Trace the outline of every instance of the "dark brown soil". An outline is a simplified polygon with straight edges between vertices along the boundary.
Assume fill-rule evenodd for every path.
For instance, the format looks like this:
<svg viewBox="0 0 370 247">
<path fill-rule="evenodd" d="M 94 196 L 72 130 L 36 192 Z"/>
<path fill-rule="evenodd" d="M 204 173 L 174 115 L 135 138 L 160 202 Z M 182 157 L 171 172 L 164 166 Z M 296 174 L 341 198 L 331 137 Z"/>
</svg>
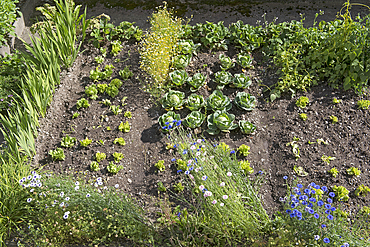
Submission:
<svg viewBox="0 0 370 247">
<path fill-rule="evenodd" d="M 77 111 L 76 101 L 84 96 L 84 87 L 93 83 L 89 78 L 89 71 L 97 66 L 93 58 L 99 54 L 99 50 L 90 45 L 85 45 L 86 51 L 79 56 L 71 69 L 63 72 L 62 79 L 47 114 L 47 118 L 42 119 L 36 145 L 38 154 L 34 157 L 34 165 L 39 164 L 58 174 L 82 173 L 91 184 L 98 177 L 102 177 L 106 186 L 119 185 L 119 189 L 137 198 L 144 207 L 153 203 L 144 195 L 158 196 L 157 184 L 160 180 L 167 188 L 171 188 L 180 178 L 172 161 L 173 155 L 165 148 L 167 139 L 159 130 L 158 119 L 165 111 L 160 105 L 155 105 L 148 94 L 141 90 L 145 77 L 139 66 L 138 46 L 132 42 L 126 42 L 118 57 L 108 57 L 101 68 L 106 64 L 113 64 L 115 68 L 112 78 L 119 78 L 118 71 L 129 65 L 135 76 L 123 83 L 118 96 L 114 100 L 110 99 L 114 105 L 119 105 L 121 100 L 125 95 L 127 105 L 123 107 L 123 112 L 132 111 L 132 119 L 125 118 L 123 114 L 113 115 L 108 107 L 98 103 L 109 96 L 101 96 L 96 100 L 89 100 L 91 107 L 78 111 L 82 115 L 72 120 L 73 113 Z M 266 210 L 271 215 L 280 208 L 279 198 L 284 196 L 286 191 L 283 176 L 288 176 L 289 180 L 297 177 L 302 184 L 312 182 L 330 187 L 336 185 L 342 185 L 351 191 L 349 201 L 344 204 L 347 209 L 353 211 L 364 205 L 369 205 L 369 197 L 355 197 L 354 190 L 361 184 L 370 186 L 369 178 L 370 158 L 370 129 L 369 110 L 358 110 L 356 103 L 361 97 L 350 91 L 345 92 L 333 89 L 322 83 L 306 93 L 301 93 L 294 99 L 286 96 L 271 103 L 267 103 L 268 93 L 262 90 L 278 81 L 275 70 L 270 68 L 269 63 L 263 60 L 260 52 L 254 55 L 254 69 L 244 72 L 253 78 L 252 86 L 245 90 L 259 99 L 256 109 L 251 112 L 243 112 L 234 106 L 229 112 L 236 115 L 236 120 L 246 119 L 258 126 L 255 135 L 244 135 L 238 130 L 216 136 L 210 136 L 204 131 L 208 128 L 204 122 L 202 130 L 205 137 L 210 140 L 219 139 L 235 149 L 244 143 L 251 147 L 251 154 L 247 157 L 255 171 L 252 177 L 261 169 L 266 175 L 266 181 L 260 192 Z M 212 81 L 214 73 L 220 70 L 218 59 L 219 52 L 201 51 L 193 60 L 187 70 L 190 76 L 199 71 L 208 76 L 207 83 L 210 90 L 203 88 L 198 92 L 207 97 L 217 86 Z M 48 151 L 60 146 L 60 140 L 67 134 L 81 140 L 87 137 L 94 141 L 86 148 L 77 145 L 70 149 L 64 148 L 66 157 L 65 161 L 52 161 Z M 112 152 L 122 152 L 125 158 L 119 163 L 125 168 L 115 175 L 109 174 L 106 169 L 107 163 L 113 159 Z M 106 153 L 108 158 L 100 163 L 101 170 L 97 172 L 90 171 L 89 166 L 97 151 Z M 299 137 L 300 158 L 296 161 L 291 149 L 287 144 L 292 141 L 294 137 Z M 307 96 L 311 101 L 304 110 L 295 106 L 296 98 L 302 95 Z M 129 133 L 123 133 L 117 130 L 119 123 L 128 120 L 132 128 Z M 352 166 L 359 168 L 362 172 L 359 177 L 348 176 L 345 170 Z M 309 176 L 299 178 L 292 169 L 295 165 L 303 167 Z M 160 159 L 165 160 L 166 171 L 158 174 L 154 165 Z M 238 90 L 226 87 L 223 92 L 233 100 Z M 112 144 L 115 137 L 123 137 L 127 144 L 122 147 Z M 322 154 L 337 158 L 327 165 L 321 161 Z M 333 178 L 327 171 L 335 166 L 340 173 L 337 178 Z M 329 145 L 307 144 L 320 138 L 327 141 Z M 331 115 L 338 116 L 338 123 L 332 124 L 329 119 Z M 301 120 L 298 115 L 303 112 L 309 117 L 306 121 Z M 231 48 L 226 54 L 235 58 L 236 52 Z M 178 111 L 183 119 L 188 114 L 187 110 Z M 332 101 L 334 97 L 343 101 L 335 106 Z M 240 68 L 233 68 L 231 74 L 243 72 Z M 190 94 L 189 87 L 184 87 L 186 97 Z M 115 58 L 119 58 L 125 62 L 115 63 Z M 98 140 L 103 140 L 105 145 L 98 144 Z M 111 131 L 106 130 L 107 125 L 111 127 Z M 103 120 L 101 115 L 108 115 Z"/>
</svg>

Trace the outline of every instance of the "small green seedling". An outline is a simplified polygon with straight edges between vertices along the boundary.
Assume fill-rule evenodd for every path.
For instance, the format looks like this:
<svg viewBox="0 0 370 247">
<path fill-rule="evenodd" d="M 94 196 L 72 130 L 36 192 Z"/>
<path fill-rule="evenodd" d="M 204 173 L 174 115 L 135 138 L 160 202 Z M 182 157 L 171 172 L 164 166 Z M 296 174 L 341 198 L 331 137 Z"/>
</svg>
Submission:
<svg viewBox="0 0 370 247">
<path fill-rule="evenodd" d="M 334 124 L 338 122 L 338 118 L 335 116 L 333 115 L 328 118 L 332 121 L 332 124 Z"/>
<path fill-rule="evenodd" d="M 118 144 L 122 146 L 126 145 L 126 143 L 124 139 L 125 138 L 119 137 L 121 138 L 116 138 L 113 143 L 115 144 L 119 143 Z"/>
<path fill-rule="evenodd" d="M 184 187 L 181 183 L 181 182 L 178 183 L 174 185 L 174 190 L 178 193 L 182 192 L 184 189 Z"/>
<path fill-rule="evenodd" d="M 120 60 L 122 59 L 118 58 L 113 61 L 116 63 L 120 63 L 122 61 Z"/>
<path fill-rule="evenodd" d="M 112 111 L 114 115 L 118 115 L 118 114 L 122 113 L 122 109 L 118 108 L 121 106 L 117 105 L 119 106 L 111 105 L 110 108 L 111 112 Z"/>
<path fill-rule="evenodd" d="M 298 176 L 303 176 L 301 177 L 308 176 L 308 172 L 304 171 L 303 167 L 297 167 L 296 164 L 293 168 L 294 172 L 296 172 Z"/>
<path fill-rule="evenodd" d="M 96 86 L 99 93 L 102 94 L 107 90 L 105 89 L 109 86 L 105 83 L 101 83 L 103 84 L 97 84 L 97 86 Z"/>
<path fill-rule="evenodd" d="M 85 92 L 86 96 L 87 96 L 91 99 L 96 100 L 98 96 L 97 93 L 98 95 L 98 90 L 95 84 L 91 84 L 93 85 L 87 86 L 85 88 Z"/>
<path fill-rule="evenodd" d="M 350 168 L 346 170 L 348 175 L 357 176 L 358 176 L 362 173 L 361 172 L 358 168 L 352 167 L 351 167 Z"/>
<path fill-rule="evenodd" d="M 155 165 L 156 168 L 161 172 L 163 172 L 165 170 L 164 161 L 165 160 L 159 160 Z"/>
<path fill-rule="evenodd" d="M 126 111 L 124 114 L 124 117 L 126 117 L 130 119 L 132 118 L 132 113 L 130 111 Z"/>
<path fill-rule="evenodd" d="M 368 109 L 370 106 L 370 100 L 359 100 L 357 103 L 359 109 Z"/>
<path fill-rule="evenodd" d="M 124 69 L 119 71 L 119 74 L 123 80 L 126 80 L 133 76 L 133 71 L 132 73 L 129 69 L 130 66 L 126 66 Z"/>
<path fill-rule="evenodd" d="M 120 131 L 125 132 L 129 132 L 130 130 L 130 126 L 128 121 L 124 122 L 126 123 L 121 122 L 118 128 Z"/>
<path fill-rule="evenodd" d="M 101 52 L 103 57 L 106 57 L 107 53 L 107 48 L 105 48 L 101 47 L 100 49 L 100 53 Z"/>
<path fill-rule="evenodd" d="M 102 160 L 106 159 L 106 155 L 107 154 L 98 152 L 95 154 L 95 158 L 97 162 L 101 162 Z"/>
<path fill-rule="evenodd" d="M 87 138 L 86 136 L 86 139 L 85 139 L 81 141 L 80 140 L 80 145 L 83 147 L 87 147 L 90 143 L 91 145 L 92 140 Z"/>
<path fill-rule="evenodd" d="M 178 159 L 177 162 L 177 168 L 178 170 L 187 171 L 189 167 L 187 166 L 187 162 L 181 159 Z"/>
<path fill-rule="evenodd" d="M 100 103 L 104 104 L 104 105 L 109 107 L 110 105 L 111 107 L 111 103 L 112 104 L 110 100 L 106 99 L 102 99 L 104 100 Z"/>
<path fill-rule="evenodd" d="M 124 157 L 125 156 L 121 153 L 115 152 L 113 154 L 114 160 L 116 163 L 120 162 Z"/>
<path fill-rule="evenodd" d="M 77 138 L 71 137 L 68 135 L 66 135 L 66 136 L 62 138 L 61 145 L 63 147 L 70 148 L 74 146 L 77 140 L 75 139 Z"/>
<path fill-rule="evenodd" d="M 243 170 L 244 173 L 247 174 L 252 174 L 254 171 L 254 169 L 250 167 L 250 163 L 247 159 L 246 161 L 240 161 L 238 162 L 239 166 L 240 169 Z"/>
<path fill-rule="evenodd" d="M 306 121 L 308 119 L 307 114 L 303 113 L 300 113 L 299 117 L 304 121 Z"/>
<path fill-rule="evenodd" d="M 73 112 L 72 119 L 78 118 L 77 117 L 81 114 L 77 112 L 76 112 L 74 114 Z"/>
<path fill-rule="evenodd" d="M 292 146 L 292 151 L 297 161 L 300 157 L 300 151 L 297 143 L 296 142 L 300 139 L 296 137 L 294 137 L 292 142 L 287 143 L 286 146 Z"/>
<path fill-rule="evenodd" d="M 249 149 L 250 151 L 250 147 L 244 144 L 242 144 L 238 149 L 237 147 L 237 151 L 239 151 L 242 155 L 246 157 L 247 156 L 250 154 Z"/>
<path fill-rule="evenodd" d="M 325 142 L 322 138 L 318 138 L 320 139 L 317 139 L 317 143 L 320 145 L 321 144 L 328 145 L 329 144 L 326 140 Z"/>
<path fill-rule="evenodd" d="M 322 155 L 321 159 L 325 164 L 329 165 L 330 163 L 330 161 L 332 161 L 336 159 L 337 158 L 329 156 L 323 155 Z"/>
<path fill-rule="evenodd" d="M 166 188 L 161 181 L 157 183 L 158 189 L 159 191 L 166 192 Z"/>
<path fill-rule="evenodd" d="M 108 127 L 107 125 L 106 130 L 111 131 L 111 127 L 109 125 Z"/>
<path fill-rule="evenodd" d="M 117 56 L 123 47 L 118 40 L 114 40 L 116 41 L 111 42 L 112 48 L 111 53 L 113 56 Z"/>
<path fill-rule="evenodd" d="M 335 179 L 339 173 L 337 169 L 335 167 L 331 169 L 327 172 L 330 173 Z"/>
<path fill-rule="evenodd" d="M 342 100 L 338 100 L 337 98 L 334 98 L 332 102 L 334 103 L 332 104 L 337 104 L 342 102 Z"/>
<path fill-rule="evenodd" d="M 369 187 L 362 184 L 355 190 L 355 195 L 358 196 L 365 196 L 363 197 L 368 196 L 366 195 L 370 192 L 370 188 Z"/>
<path fill-rule="evenodd" d="M 62 148 L 57 148 L 54 150 L 50 150 L 49 153 L 54 161 L 57 160 L 65 160 L 65 156 L 64 152 Z"/>
<path fill-rule="evenodd" d="M 100 164 L 96 161 L 92 161 L 90 164 L 90 167 L 91 171 L 99 171 L 100 170 L 99 165 Z"/>
<path fill-rule="evenodd" d="M 81 98 L 81 99 L 77 101 L 76 105 L 77 109 L 83 108 L 87 108 L 91 105 L 88 103 L 88 100 L 84 98 Z"/>
<path fill-rule="evenodd" d="M 128 104 L 126 103 L 125 102 L 126 98 L 127 99 L 126 95 L 125 97 L 123 97 L 121 101 L 121 105 L 124 106 Z"/>
<path fill-rule="evenodd" d="M 110 162 L 109 163 L 107 167 L 108 172 L 113 174 L 117 174 L 122 168 L 123 170 L 123 166 L 122 165 L 118 166 L 112 161 Z"/>
<path fill-rule="evenodd" d="M 102 56 L 98 56 L 94 58 L 95 62 L 99 64 L 102 64 L 104 61 L 104 57 Z"/>
<path fill-rule="evenodd" d="M 309 102 L 309 101 L 308 97 L 302 96 L 296 101 L 296 104 L 295 102 L 296 106 L 302 108 L 302 109 L 306 107 Z"/>
<path fill-rule="evenodd" d="M 98 142 L 98 144 L 99 144 L 103 146 L 105 143 L 106 142 L 100 139 Z"/>
<path fill-rule="evenodd" d="M 338 186 L 334 185 L 333 187 L 333 191 L 335 192 L 336 197 L 338 200 L 339 201 L 348 201 L 349 197 L 349 192 L 346 188 L 342 186 Z"/>
</svg>

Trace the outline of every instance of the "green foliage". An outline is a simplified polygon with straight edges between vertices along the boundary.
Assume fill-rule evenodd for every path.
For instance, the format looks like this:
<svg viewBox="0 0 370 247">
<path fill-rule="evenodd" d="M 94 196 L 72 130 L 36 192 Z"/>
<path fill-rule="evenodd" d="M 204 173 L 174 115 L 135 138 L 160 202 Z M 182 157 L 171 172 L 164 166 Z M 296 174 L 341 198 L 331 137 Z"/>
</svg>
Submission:
<svg viewBox="0 0 370 247">
<path fill-rule="evenodd" d="M 181 182 L 178 183 L 174 185 L 174 190 L 178 193 L 180 193 L 184 191 L 184 187 Z"/>
<path fill-rule="evenodd" d="M 335 193 L 336 197 L 339 201 L 348 201 L 349 197 L 349 192 L 346 188 L 342 186 L 338 186 L 334 185 L 332 188 Z"/>
<path fill-rule="evenodd" d="M 78 100 L 76 104 L 77 109 L 83 108 L 87 108 L 91 105 L 88 103 L 88 100 L 84 98 L 82 98 Z"/>
<path fill-rule="evenodd" d="M 302 96 L 295 102 L 297 103 L 295 103 L 297 107 L 302 108 L 302 109 L 306 107 L 309 102 L 309 101 L 308 97 Z"/>
<path fill-rule="evenodd" d="M 120 137 L 118 138 L 116 138 L 113 143 L 115 144 L 119 143 L 118 144 L 122 146 L 126 145 L 126 143 L 124 139 L 125 138 Z"/>
<path fill-rule="evenodd" d="M 99 163 L 97 161 L 93 161 L 90 163 L 90 167 L 91 171 L 99 171 L 100 170 Z"/>
<path fill-rule="evenodd" d="M 106 93 L 112 98 L 114 98 L 118 95 L 119 91 L 117 87 L 113 85 L 109 85 L 106 89 Z"/>
<path fill-rule="evenodd" d="M 76 112 L 74 114 L 73 112 L 72 119 L 78 118 L 77 117 L 81 114 L 77 112 Z"/>
<path fill-rule="evenodd" d="M 104 61 L 104 57 L 102 56 L 98 56 L 94 58 L 95 62 L 98 64 L 102 64 Z"/>
<path fill-rule="evenodd" d="M 134 26 L 135 22 L 131 23 L 126 21 L 124 21 L 120 23 L 118 27 L 117 25 L 114 30 L 115 30 L 117 38 L 121 40 L 128 40 L 132 38 L 135 38 L 138 42 L 141 38 L 143 33 L 141 29 L 138 27 Z"/>
<path fill-rule="evenodd" d="M 247 111 L 251 111 L 255 108 L 256 104 L 256 98 L 245 92 L 238 92 L 234 100 L 235 105 L 239 108 Z"/>
<path fill-rule="evenodd" d="M 188 114 L 184 120 L 184 125 L 190 128 L 197 128 L 201 126 L 205 119 L 205 115 L 203 114 L 199 111 L 193 111 L 189 114 Z"/>
<path fill-rule="evenodd" d="M 230 110 L 232 106 L 231 103 L 230 99 L 219 90 L 214 90 L 210 96 L 206 99 L 207 105 L 207 109 L 209 109 L 213 111 L 226 111 Z"/>
<path fill-rule="evenodd" d="M 113 72 L 114 66 L 112 65 L 106 65 L 104 69 L 104 71 L 100 71 L 99 65 L 94 69 L 90 71 L 90 76 L 88 77 L 94 81 L 94 82 L 102 80 L 106 80 L 110 79 Z"/>
<path fill-rule="evenodd" d="M 250 147 L 244 144 L 242 144 L 242 145 L 238 147 L 237 151 L 239 151 L 242 155 L 246 157 L 247 156 L 250 154 L 249 149 L 250 151 Z"/>
<path fill-rule="evenodd" d="M 107 99 L 103 99 L 103 100 L 104 101 L 100 102 L 106 106 L 109 106 L 110 107 L 112 103 L 111 102 L 111 101 Z"/>
<path fill-rule="evenodd" d="M 154 166 L 161 172 L 163 172 L 165 170 L 164 161 L 165 160 L 159 160 Z"/>
<path fill-rule="evenodd" d="M 75 137 L 71 137 L 68 135 L 66 135 L 66 136 L 62 138 L 61 145 L 63 147 L 69 148 L 73 147 L 76 143 L 76 141 L 77 141 Z"/>
<path fill-rule="evenodd" d="M 333 115 L 328 118 L 332 121 L 332 124 L 334 124 L 338 122 L 338 118 L 335 116 Z"/>
<path fill-rule="evenodd" d="M 221 66 L 222 71 L 223 70 L 227 70 L 234 67 L 235 65 L 235 64 L 231 58 L 223 54 L 220 54 L 219 57 L 220 62 Z"/>
<path fill-rule="evenodd" d="M 307 114 L 303 113 L 300 113 L 299 116 L 303 121 L 306 121 L 308 119 Z"/>
<path fill-rule="evenodd" d="M 229 35 L 229 31 L 227 27 L 224 26 L 223 21 L 218 22 L 217 24 L 210 22 L 209 23 L 207 20 L 205 24 L 199 23 L 196 24 L 192 29 L 193 40 L 196 42 L 200 42 L 203 46 L 212 50 L 214 49 L 219 50 L 226 50 L 228 49 L 226 41 L 227 36 Z"/>
<path fill-rule="evenodd" d="M 130 125 L 128 121 L 124 122 L 126 123 L 121 122 L 118 128 L 119 130 L 120 131 L 126 133 L 130 131 Z"/>
<path fill-rule="evenodd" d="M 173 67 L 176 69 L 181 70 L 187 67 L 189 64 L 191 60 L 192 56 L 191 54 L 187 55 L 179 55 L 173 58 Z"/>
<path fill-rule="evenodd" d="M 245 89 L 249 87 L 252 83 L 252 82 L 249 76 L 244 75 L 246 74 L 240 73 L 242 74 L 234 74 L 233 84 L 231 86 L 238 88 Z"/>
<path fill-rule="evenodd" d="M 297 161 L 300 157 L 300 152 L 297 142 L 300 139 L 297 139 L 294 137 L 292 142 L 287 143 L 286 146 L 290 146 L 292 147 L 292 151 Z"/>
<path fill-rule="evenodd" d="M 117 56 L 123 47 L 119 41 L 117 40 L 111 42 L 112 50 L 111 48 L 111 53 L 113 56 Z"/>
<path fill-rule="evenodd" d="M 110 161 L 107 167 L 108 172 L 113 174 L 117 174 L 122 168 L 123 170 L 123 166 L 121 165 L 117 166 L 112 160 L 111 163 Z"/>
<path fill-rule="evenodd" d="M 359 109 L 368 109 L 370 105 L 370 100 L 359 100 L 357 103 Z"/>
<path fill-rule="evenodd" d="M 161 100 L 162 107 L 166 109 L 167 110 L 172 110 L 174 109 L 179 110 L 183 108 L 185 93 L 178 91 L 171 90 L 165 94 Z"/>
<path fill-rule="evenodd" d="M 233 78 L 231 73 L 223 70 L 222 71 L 216 72 L 215 75 L 215 80 L 217 84 L 220 84 L 217 87 L 218 90 L 222 90 L 224 87 L 225 86 L 231 82 L 232 82 Z"/>
<path fill-rule="evenodd" d="M 327 172 L 330 173 L 335 179 L 339 173 L 337 169 L 335 167 L 331 169 Z"/>
<path fill-rule="evenodd" d="M 189 77 L 187 81 L 190 86 L 191 86 L 190 89 L 191 92 L 195 92 L 199 90 L 200 88 L 206 84 L 206 80 L 207 76 L 205 76 L 201 73 L 197 73 L 190 77 Z"/>
<path fill-rule="evenodd" d="M 16 0 L 5 0 L 0 2 L 0 47 L 2 47 L 6 42 L 7 38 L 9 38 L 9 35 L 14 35 L 15 33 L 13 24 L 17 17 L 17 9 L 16 4 L 20 1 Z"/>
<path fill-rule="evenodd" d="M 85 89 L 85 94 L 91 99 L 96 100 L 98 96 L 97 95 L 98 91 L 96 86 L 97 85 L 93 84 L 89 86 L 86 86 Z"/>
<path fill-rule="evenodd" d="M 121 153 L 115 152 L 113 154 L 114 160 L 116 163 L 120 162 L 124 157 L 125 156 Z"/>
<path fill-rule="evenodd" d="M 112 80 L 109 84 L 109 86 L 115 86 L 116 88 L 120 88 L 122 86 L 123 82 L 120 80 L 116 78 Z"/>
<path fill-rule="evenodd" d="M 54 149 L 56 150 L 50 150 L 49 153 L 54 161 L 57 160 L 65 160 L 65 155 L 63 149 L 59 148 Z"/>
<path fill-rule="evenodd" d="M 111 112 L 112 111 L 114 115 L 118 115 L 118 114 L 122 113 L 122 109 L 118 108 L 121 106 L 117 105 L 119 106 L 111 105 L 110 108 Z"/>
<path fill-rule="evenodd" d="M 91 145 L 92 139 L 88 139 L 86 136 L 86 139 L 80 141 L 80 145 L 83 147 L 87 147 L 90 143 Z"/>
<path fill-rule="evenodd" d="M 329 165 L 330 163 L 330 161 L 332 161 L 336 159 L 337 158 L 329 156 L 323 155 L 322 155 L 321 159 L 325 164 Z"/>
<path fill-rule="evenodd" d="M 354 176 L 358 176 L 362 173 L 361 172 L 358 168 L 354 167 L 351 167 L 346 170 L 348 175 Z"/>
<path fill-rule="evenodd" d="M 132 113 L 130 111 L 126 111 L 124 114 L 124 117 L 126 117 L 130 119 L 132 118 Z"/>
<path fill-rule="evenodd" d="M 198 95 L 194 93 L 191 93 L 193 94 L 189 95 L 185 102 L 187 108 L 191 111 L 196 111 L 204 107 L 205 103 L 204 99 L 202 95 Z"/>
<path fill-rule="evenodd" d="M 356 192 L 354 192 L 356 196 L 365 196 L 363 197 L 368 196 L 366 195 L 370 192 L 370 188 L 369 187 L 362 184 L 354 191 Z"/>
<path fill-rule="evenodd" d="M 342 102 L 342 100 L 338 100 L 337 98 L 333 98 L 333 102 L 332 100 L 333 104 L 337 104 Z"/>
<path fill-rule="evenodd" d="M 264 38 L 262 35 L 264 32 L 262 26 L 254 26 L 247 24 L 243 25 L 243 21 L 239 20 L 237 22 L 233 23 L 231 23 L 229 27 L 230 31 L 230 39 L 233 44 L 238 48 L 240 48 L 245 51 L 250 52 L 261 47 L 264 43 Z"/>
<path fill-rule="evenodd" d="M 187 81 L 189 76 L 185 70 L 176 70 L 170 73 L 169 72 L 169 76 L 173 85 L 177 86 L 181 86 L 182 85 Z"/>
<path fill-rule="evenodd" d="M 125 68 L 124 69 L 119 71 L 119 74 L 123 80 L 127 80 L 133 76 L 133 72 L 129 70 L 130 64 L 129 66 L 125 66 Z"/>
<path fill-rule="evenodd" d="M 239 123 L 239 127 L 242 133 L 245 134 L 251 134 L 256 130 L 256 126 L 251 123 L 251 122 L 244 120 L 240 120 Z"/>
<path fill-rule="evenodd" d="M 99 93 L 102 94 L 105 92 L 108 86 L 108 85 L 104 83 L 102 84 L 97 84 L 96 86 Z"/>
<path fill-rule="evenodd" d="M 251 56 L 248 54 L 245 55 L 239 54 L 238 53 L 237 62 L 242 68 L 253 68 L 252 61 L 253 61 Z"/>
<path fill-rule="evenodd" d="M 180 114 L 176 114 L 176 113 L 172 111 L 168 111 L 168 112 L 159 117 L 158 122 L 161 128 L 161 131 L 166 132 L 171 131 L 169 130 L 177 128 L 179 123 L 181 123 L 180 116 Z"/>
<path fill-rule="evenodd" d="M 239 168 L 246 174 L 252 174 L 254 171 L 254 169 L 250 167 L 250 162 L 246 160 L 245 161 L 243 160 L 244 161 L 239 161 L 238 164 L 239 164 Z"/>
<path fill-rule="evenodd" d="M 166 188 L 160 180 L 157 184 L 158 188 L 159 191 L 166 192 Z"/>
<path fill-rule="evenodd" d="M 106 154 L 104 153 L 98 152 L 95 154 L 95 158 L 97 162 L 101 162 L 102 160 L 106 159 Z"/>
<path fill-rule="evenodd" d="M 305 171 L 303 167 L 294 165 L 293 170 L 298 176 L 304 177 L 309 175 L 308 172 Z"/>
<path fill-rule="evenodd" d="M 187 171 L 189 168 L 187 165 L 187 162 L 181 159 L 177 159 L 176 164 L 177 162 L 177 170 Z"/>
<path fill-rule="evenodd" d="M 217 110 L 212 114 L 207 117 L 208 127 L 207 132 L 212 135 L 214 135 L 220 133 L 220 131 L 225 132 L 230 132 L 230 130 L 235 130 L 238 126 L 239 125 L 232 123 L 235 119 L 235 115 L 224 112 Z"/>
<path fill-rule="evenodd" d="M 191 54 L 192 54 L 196 55 L 196 51 L 201 44 L 194 44 L 193 40 L 189 39 L 191 40 L 180 40 L 177 45 L 176 48 L 177 53 L 186 55 Z"/>
</svg>

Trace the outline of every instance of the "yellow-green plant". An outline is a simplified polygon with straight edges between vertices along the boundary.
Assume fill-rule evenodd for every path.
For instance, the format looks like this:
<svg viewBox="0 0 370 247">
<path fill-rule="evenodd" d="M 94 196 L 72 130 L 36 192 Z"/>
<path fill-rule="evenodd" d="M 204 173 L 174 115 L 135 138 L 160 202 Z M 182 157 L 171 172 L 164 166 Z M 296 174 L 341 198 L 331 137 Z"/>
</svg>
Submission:
<svg viewBox="0 0 370 247">
<path fill-rule="evenodd" d="M 101 162 L 102 160 L 106 159 L 106 154 L 104 153 L 97 152 L 95 155 L 96 160 L 97 162 Z"/>
<path fill-rule="evenodd" d="M 167 5 L 161 7 L 151 16 L 150 20 L 151 28 L 144 36 L 140 46 L 140 53 L 141 57 L 140 66 L 150 76 L 151 82 L 146 87 L 146 91 L 159 98 L 167 79 L 170 71 L 171 73 L 171 63 L 173 56 L 177 54 L 175 49 L 182 31 L 182 20 L 173 16 L 172 11 L 167 9 Z"/>
<path fill-rule="evenodd" d="M 336 178 L 339 173 L 337 169 L 335 167 L 331 169 L 328 171 L 334 178 Z"/>
<path fill-rule="evenodd" d="M 299 117 L 304 121 L 306 121 L 308 117 L 307 118 L 307 114 L 303 113 L 300 113 Z"/>
<path fill-rule="evenodd" d="M 165 170 L 164 160 L 159 160 L 155 165 L 155 166 L 158 170 L 162 172 L 163 171 Z"/>
</svg>

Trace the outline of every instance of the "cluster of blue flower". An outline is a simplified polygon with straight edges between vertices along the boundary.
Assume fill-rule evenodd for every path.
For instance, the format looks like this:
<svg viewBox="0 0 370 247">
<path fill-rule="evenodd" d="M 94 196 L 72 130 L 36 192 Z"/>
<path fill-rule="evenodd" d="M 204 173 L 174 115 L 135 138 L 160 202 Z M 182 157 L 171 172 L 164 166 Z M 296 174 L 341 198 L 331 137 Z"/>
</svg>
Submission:
<svg viewBox="0 0 370 247">
<path fill-rule="evenodd" d="M 176 127 L 180 126 L 182 121 L 180 120 L 176 121 L 178 120 L 174 120 L 171 122 L 165 122 L 165 125 L 167 126 L 163 126 L 162 129 L 167 130 L 165 129 L 169 130 L 176 126 Z"/>
</svg>

